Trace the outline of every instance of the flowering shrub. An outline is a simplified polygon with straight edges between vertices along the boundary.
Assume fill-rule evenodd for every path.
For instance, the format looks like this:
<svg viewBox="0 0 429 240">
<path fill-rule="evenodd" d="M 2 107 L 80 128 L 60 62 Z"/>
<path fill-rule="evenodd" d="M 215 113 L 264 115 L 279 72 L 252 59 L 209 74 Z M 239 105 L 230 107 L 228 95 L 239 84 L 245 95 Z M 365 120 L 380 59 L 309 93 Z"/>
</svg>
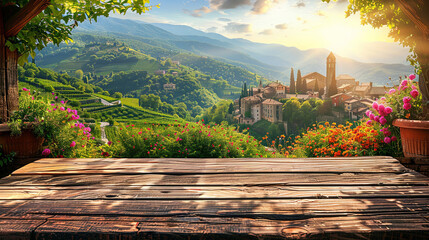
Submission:
<svg viewBox="0 0 429 240">
<path fill-rule="evenodd" d="M 92 157 L 96 156 L 97 149 L 94 143 L 93 138 L 90 133 L 91 129 L 84 124 L 78 122 L 79 116 L 77 111 L 66 107 L 67 102 L 61 100 L 52 92 L 52 99 L 43 96 L 39 93 L 33 92 L 33 95 L 29 89 L 23 88 L 20 96 L 19 103 L 20 109 L 14 112 L 8 125 L 11 127 L 13 134 L 20 134 L 22 128 L 31 128 L 36 135 L 44 138 L 44 149 L 41 156 L 48 157 Z"/>
<path fill-rule="evenodd" d="M 130 157 L 185 157 L 194 158 L 213 157 L 217 158 L 254 157 L 265 157 L 272 156 L 272 152 L 267 152 L 263 146 L 254 138 L 246 134 L 239 133 L 233 128 L 222 125 L 209 126 L 201 122 L 189 124 L 147 125 L 142 129 L 133 125 L 120 126 L 117 130 L 114 138 L 110 137 L 109 147 L 104 148 L 103 153 L 105 156 Z"/>
<path fill-rule="evenodd" d="M 369 110 L 365 113 L 369 119 L 366 121 L 367 125 L 380 129 L 380 132 L 383 133 L 383 140 L 385 144 L 396 145 L 385 148 L 394 148 L 400 153 L 400 145 L 397 140 L 400 138 L 399 129 L 392 125 L 393 120 L 398 119 L 419 119 L 422 115 L 422 98 L 419 90 L 418 83 L 414 81 L 416 75 L 412 74 L 407 79 L 403 80 L 398 87 L 390 89 L 386 95 L 372 104 L 373 111 Z"/>
<path fill-rule="evenodd" d="M 375 155 L 381 142 L 378 131 L 364 124 L 360 124 L 353 128 L 353 124 L 349 123 L 346 125 L 336 125 L 336 123 L 329 124 L 327 121 L 324 125 L 313 125 L 314 127 L 301 135 L 296 137 L 294 142 L 290 146 L 281 148 L 281 154 L 290 157 L 343 157 L 358 156 Z M 284 146 L 288 145 L 285 139 L 283 145 Z"/>
</svg>

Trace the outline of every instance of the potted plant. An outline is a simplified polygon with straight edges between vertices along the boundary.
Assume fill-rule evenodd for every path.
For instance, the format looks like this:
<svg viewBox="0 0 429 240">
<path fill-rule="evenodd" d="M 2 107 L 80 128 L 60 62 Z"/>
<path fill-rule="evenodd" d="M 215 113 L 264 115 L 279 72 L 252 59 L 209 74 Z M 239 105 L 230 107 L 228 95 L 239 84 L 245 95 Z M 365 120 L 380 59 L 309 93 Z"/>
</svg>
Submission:
<svg viewBox="0 0 429 240">
<path fill-rule="evenodd" d="M 71 121 L 80 118 L 75 110 L 65 109 L 65 101 L 59 101 L 57 96 L 53 92 L 52 99 L 45 97 L 35 91 L 32 94 L 29 89 L 23 88 L 20 93 L 19 104 L 20 108 L 11 115 L 10 121 L 6 124 L 0 124 L 0 145 L 2 145 L 4 153 L 8 154 L 12 152 L 16 152 L 16 158 L 25 158 L 38 157 L 41 155 L 49 155 L 50 151 L 42 151 L 43 143 L 45 142 L 50 143 L 58 136 L 62 128 Z"/>
<path fill-rule="evenodd" d="M 373 111 L 369 110 L 366 113 L 370 119 L 367 124 L 377 123 L 381 128 L 380 130 L 383 134 L 385 144 L 390 144 L 399 139 L 402 144 L 402 150 L 405 157 L 429 157 L 429 121 L 425 120 L 426 115 L 422 108 L 423 104 L 422 95 L 419 88 L 419 83 L 415 81 L 416 76 L 412 74 L 400 82 L 400 84 L 390 89 L 385 96 L 372 104 Z"/>
</svg>

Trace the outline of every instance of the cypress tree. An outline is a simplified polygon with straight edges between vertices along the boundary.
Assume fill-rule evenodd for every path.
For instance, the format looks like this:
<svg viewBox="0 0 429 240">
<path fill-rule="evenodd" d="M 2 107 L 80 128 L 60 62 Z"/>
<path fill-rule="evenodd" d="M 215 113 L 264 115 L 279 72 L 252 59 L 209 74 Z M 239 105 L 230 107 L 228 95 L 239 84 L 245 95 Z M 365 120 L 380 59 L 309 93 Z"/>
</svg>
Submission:
<svg viewBox="0 0 429 240">
<path fill-rule="evenodd" d="M 303 93 L 306 93 L 308 89 L 307 88 L 307 84 L 306 79 L 302 79 L 302 87 Z"/>
<path fill-rule="evenodd" d="M 313 91 L 315 92 L 319 92 L 319 88 L 318 81 L 316 78 L 315 82 L 316 81 Z"/>
<path fill-rule="evenodd" d="M 297 75 L 296 90 L 298 93 L 302 93 L 303 91 L 303 85 L 302 81 L 301 72 L 302 71 L 298 70 Z"/>
<path fill-rule="evenodd" d="M 289 93 L 293 93 L 292 94 L 296 92 L 295 82 L 294 77 L 294 72 L 292 67 L 291 69 L 290 82 L 290 86 Z"/>
<path fill-rule="evenodd" d="M 328 91 L 327 89 L 327 93 L 328 97 L 330 97 L 338 93 L 337 90 L 336 84 L 336 80 L 334 79 L 333 79 L 330 85 Z"/>
<path fill-rule="evenodd" d="M 245 81 L 244 86 L 244 90 L 243 88 L 244 93 L 244 97 L 247 97 L 248 95 L 247 85 Z"/>
</svg>

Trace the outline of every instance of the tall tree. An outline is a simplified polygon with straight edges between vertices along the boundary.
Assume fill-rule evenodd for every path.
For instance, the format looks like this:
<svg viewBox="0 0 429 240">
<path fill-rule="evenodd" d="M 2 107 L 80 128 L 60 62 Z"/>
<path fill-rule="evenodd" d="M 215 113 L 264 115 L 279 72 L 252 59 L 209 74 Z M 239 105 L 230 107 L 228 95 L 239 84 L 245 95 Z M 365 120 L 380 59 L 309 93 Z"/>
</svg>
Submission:
<svg viewBox="0 0 429 240">
<path fill-rule="evenodd" d="M 294 94 L 296 91 L 296 89 L 294 77 L 294 72 L 292 67 L 291 69 L 290 82 L 290 86 L 289 93 Z"/>
<path fill-rule="evenodd" d="M 26 62 L 30 54 L 34 59 L 36 49 L 41 50 L 50 43 L 58 45 L 62 42 L 71 40 L 71 31 L 80 23 L 86 20 L 96 20 L 100 16 L 107 16 L 113 11 L 124 14 L 129 10 L 136 12 L 140 14 L 151 8 L 145 5 L 149 3 L 149 0 L 130 1 L 114 0 L 107 1 L 95 0 L 78 1 L 72 0 L 19 0 L 13 1 L 3 0 L 0 4 L 1 11 L 0 12 L 0 122 L 7 120 L 12 112 L 18 109 L 18 87 L 17 68 L 18 62 L 21 64 Z"/>
<path fill-rule="evenodd" d="M 429 119 L 429 13 L 429 1 L 425 0 L 355 0 L 350 2 L 346 12 L 347 17 L 353 14 L 360 12 L 360 16 L 362 24 L 369 24 L 375 28 L 379 28 L 387 25 L 390 29 L 389 36 L 406 47 L 409 47 L 414 54 L 408 57 L 410 61 L 416 68 L 419 75 L 419 86 L 422 93 L 423 103 L 423 108 L 426 119 Z M 332 0 L 321 0 L 325 2 L 329 2 Z"/>
<path fill-rule="evenodd" d="M 317 78 L 315 81 L 315 85 L 313 91 L 315 92 L 319 92 L 319 86 Z"/>
<path fill-rule="evenodd" d="M 296 91 L 299 93 L 303 93 L 303 86 L 301 74 L 300 68 L 297 73 Z"/>
<path fill-rule="evenodd" d="M 302 89 L 303 93 L 307 93 L 308 88 L 307 90 L 307 84 L 306 79 L 302 79 Z"/>
</svg>

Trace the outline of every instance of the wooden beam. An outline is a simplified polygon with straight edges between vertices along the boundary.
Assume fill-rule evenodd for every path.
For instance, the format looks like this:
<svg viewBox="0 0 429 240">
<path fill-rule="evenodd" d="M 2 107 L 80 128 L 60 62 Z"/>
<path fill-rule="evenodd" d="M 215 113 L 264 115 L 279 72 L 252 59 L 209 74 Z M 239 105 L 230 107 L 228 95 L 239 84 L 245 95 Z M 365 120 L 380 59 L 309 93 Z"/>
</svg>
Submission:
<svg viewBox="0 0 429 240">
<path fill-rule="evenodd" d="M 429 19 L 427 14 L 428 12 L 424 10 L 429 10 L 429 3 L 425 3 L 425 1 L 419 0 L 395 0 L 395 2 L 409 19 L 415 24 L 417 28 L 421 30 L 425 39 L 429 39 Z"/>
<path fill-rule="evenodd" d="M 36 16 L 42 12 L 50 4 L 50 0 L 30 0 L 28 4 L 26 5 L 15 14 L 9 19 L 6 20 L 5 25 L 5 36 L 8 37 L 14 36 L 18 34 L 24 26 Z"/>
</svg>

